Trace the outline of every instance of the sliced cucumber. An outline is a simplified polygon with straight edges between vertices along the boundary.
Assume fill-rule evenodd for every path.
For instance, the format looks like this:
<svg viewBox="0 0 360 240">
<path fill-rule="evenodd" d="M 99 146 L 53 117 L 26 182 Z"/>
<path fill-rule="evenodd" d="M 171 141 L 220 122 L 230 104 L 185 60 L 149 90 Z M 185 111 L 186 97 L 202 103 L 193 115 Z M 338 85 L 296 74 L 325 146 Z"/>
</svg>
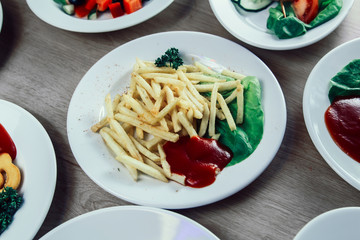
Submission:
<svg viewBox="0 0 360 240">
<path fill-rule="evenodd" d="M 55 3 L 62 5 L 67 5 L 70 3 L 65 0 L 54 0 Z"/>
<path fill-rule="evenodd" d="M 239 0 L 238 3 L 239 6 L 244 9 L 248 11 L 260 11 L 269 6 L 273 1 L 274 0 Z"/>
<path fill-rule="evenodd" d="M 64 5 L 63 4 L 62 9 L 65 13 L 69 15 L 73 15 L 74 13 L 74 5 L 72 4 L 66 4 L 68 5 Z"/>
<path fill-rule="evenodd" d="M 97 9 L 95 8 L 93 9 L 92 9 L 88 15 L 88 19 L 90 20 L 94 20 L 97 19 Z"/>
</svg>

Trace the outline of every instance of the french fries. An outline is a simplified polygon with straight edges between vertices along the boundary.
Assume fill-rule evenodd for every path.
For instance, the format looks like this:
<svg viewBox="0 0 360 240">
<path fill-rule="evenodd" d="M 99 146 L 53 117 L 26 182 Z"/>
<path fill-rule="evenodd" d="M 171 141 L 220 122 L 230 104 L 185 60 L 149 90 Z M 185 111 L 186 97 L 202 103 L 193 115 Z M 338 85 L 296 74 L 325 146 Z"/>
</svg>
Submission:
<svg viewBox="0 0 360 240">
<path fill-rule="evenodd" d="M 244 76 L 235 72 L 225 70 L 223 75 L 233 77 L 233 82 L 210 75 L 216 73 L 200 63 L 180 66 L 177 70 L 167 67 L 157 67 L 151 62 L 136 59 L 131 76 L 131 82 L 128 91 L 122 94 L 115 94 L 113 101 L 109 93 L 105 97 L 105 117 L 91 127 L 92 132 L 99 132 L 106 145 L 110 148 L 119 162 L 125 165 L 134 180 L 138 180 L 138 170 L 152 177 L 165 182 L 172 180 L 184 185 L 186 177 L 171 172 L 171 167 L 167 161 L 163 145 L 166 141 L 175 142 L 182 136 L 186 135 L 203 137 L 207 134 L 217 140 L 220 136 L 215 127 L 216 118 L 227 121 L 230 129 L 235 131 L 236 125 L 243 122 L 244 103 L 243 94 L 244 89 L 240 82 Z M 228 106 L 234 100 L 238 106 L 236 119 L 233 118 Z M 222 97 L 221 91 L 233 91 L 227 98 Z M 211 93 L 210 99 L 204 96 L 206 92 Z"/>
</svg>

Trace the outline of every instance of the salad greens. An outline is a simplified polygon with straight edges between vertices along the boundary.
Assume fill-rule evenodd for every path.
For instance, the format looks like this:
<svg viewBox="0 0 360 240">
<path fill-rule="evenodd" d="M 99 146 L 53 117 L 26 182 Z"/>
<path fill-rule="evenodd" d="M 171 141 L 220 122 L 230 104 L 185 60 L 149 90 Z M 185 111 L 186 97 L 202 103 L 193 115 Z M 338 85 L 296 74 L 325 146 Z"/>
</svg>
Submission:
<svg viewBox="0 0 360 240">
<path fill-rule="evenodd" d="M 221 134 L 218 141 L 230 148 L 233 153 L 233 160 L 226 166 L 231 166 L 236 164 L 247 158 L 256 148 L 262 139 L 264 124 L 264 115 L 261 102 L 261 86 L 258 79 L 253 76 L 248 76 L 241 80 L 241 82 L 244 88 L 244 121 L 241 125 L 237 124 L 237 130 L 231 131 L 226 120 L 222 120 L 216 119 L 216 132 Z M 236 99 L 234 99 L 228 106 L 234 119 L 236 119 L 237 107 Z M 234 81 L 235 79 L 220 74 L 218 75 L 211 75 L 221 79 L 226 79 L 226 81 Z M 228 91 L 220 92 L 224 98 L 228 97 L 232 91 Z M 212 93 L 205 93 L 209 97 Z"/>
<path fill-rule="evenodd" d="M 244 87 L 244 121 L 242 125 L 237 125 L 237 129 L 233 131 L 230 130 L 226 120 L 216 120 L 216 130 L 221 134 L 219 141 L 228 147 L 233 151 L 233 160 L 227 165 L 230 166 L 239 163 L 250 155 L 256 148 L 260 142 L 263 134 L 264 120 L 264 115 L 261 103 L 261 87 L 257 77 L 249 76 L 241 80 Z M 233 117 L 236 118 L 237 107 L 236 99 L 228 105 Z M 224 97 L 230 93 L 226 93 L 225 92 Z"/>
<path fill-rule="evenodd" d="M 348 64 L 330 80 L 330 87 L 328 95 L 329 99 L 331 103 L 337 98 L 335 97 L 352 96 L 360 96 L 360 59 L 355 59 Z"/>
<path fill-rule="evenodd" d="M 297 18 L 293 9 L 291 6 L 291 2 L 284 2 L 284 5 L 287 16 L 286 18 L 284 17 L 280 3 L 274 8 L 270 8 L 269 11 L 270 15 L 267 21 L 267 28 L 273 32 L 277 36 L 281 39 L 287 39 L 296 37 L 305 34 L 307 31 L 324 23 L 335 17 L 340 11 L 343 3 L 342 0 L 319 0 L 319 12 L 315 19 L 308 24 L 304 23 Z"/>
<path fill-rule="evenodd" d="M 16 190 L 10 187 L 5 187 L 0 193 L 0 234 L 6 230 L 6 229 L 12 221 L 13 220 L 13 216 L 15 213 L 20 207 L 23 201 L 23 199 L 18 193 Z"/>
</svg>

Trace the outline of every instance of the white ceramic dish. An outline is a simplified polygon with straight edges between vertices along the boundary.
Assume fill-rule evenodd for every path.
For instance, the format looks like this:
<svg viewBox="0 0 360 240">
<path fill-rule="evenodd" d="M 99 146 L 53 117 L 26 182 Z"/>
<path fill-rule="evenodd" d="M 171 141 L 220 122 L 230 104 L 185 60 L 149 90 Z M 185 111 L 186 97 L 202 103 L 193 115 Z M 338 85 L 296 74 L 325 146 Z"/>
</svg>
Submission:
<svg viewBox="0 0 360 240">
<path fill-rule="evenodd" d="M 134 40 L 119 47 L 107 54 L 94 65 L 85 75 L 77 87 L 70 102 L 67 121 L 68 136 L 71 148 L 79 164 L 89 177 L 105 190 L 118 197 L 137 204 L 172 209 L 189 208 L 211 203 L 227 197 L 244 188 L 262 173 L 275 156 L 283 138 L 286 122 L 286 110 L 284 98 L 280 87 L 275 77 L 263 62 L 250 52 L 234 42 L 212 35 L 194 32 L 166 32 L 147 36 Z M 138 182 L 133 181 L 127 171 L 112 156 L 99 135 L 90 131 L 90 127 L 104 116 L 104 99 L 106 94 L 110 92 L 113 96 L 117 93 L 122 93 L 129 84 L 131 71 L 137 57 L 146 60 L 154 60 L 165 52 L 169 47 L 176 47 L 185 55 L 190 53 L 201 56 L 206 56 L 216 60 L 220 64 L 242 73 L 250 75 L 255 75 L 260 79 L 263 91 L 263 103 L 265 115 L 265 122 L 263 139 L 255 151 L 249 158 L 238 164 L 224 169 L 213 184 L 207 187 L 198 189 L 182 186 L 174 182 L 166 184 L 153 179 L 142 174 Z"/>
<path fill-rule="evenodd" d="M 42 224 L 48 212 L 52 201 L 56 183 L 57 170 L 55 153 L 50 139 L 47 133 L 41 124 L 28 112 L 22 108 L 14 104 L 0 99 L 0 122 L 5 128 L 15 143 L 17 150 L 17 156 L 14 162 L 19 168 L 22 174 L 22 182 L 19 188 L 19 193 L 23 195 L 24 203 L 14 216 L 13 222 L 1 235 L 1 240 L 26 239 L 32 239 L 35 235 Z"/>
<path fill-rule="evenodd" d="M 3 21 L 3 11 L 2 6 L 0 1 L 0 32 L 1 32 Z"/>
<path fill-rule="evenodd" d="M 322 240 L 338 240 L 342 239 L 351 240 L 358 240 L 360 235 L 360 230 L 359 226 L 360 218 L 360 207 L 348 207 L 344 208 L 341 208 L 329 211 L 320 215 L 316 217 L 304 226 L 298 233 L 293 240 L 307 240 L 311 239 Z"/>
<path fill-rule="evenodd" d="M 121 206 L 97 210 L 77 217 L 68 221 L 54 229 L 41 238 L 41 240 L 85 239 L 92 240 L 104 239 L 109 240 L 125 239 L 140 240 L 144 239 L 149 240 L 158 240 L 162 239 L 171 240 L 181 239 L 186 240 L 220 240 L 214 234 L 201 225 L 186 217 L 170 211 L 154 208 L 138 206 Z"/>
<path fill-rule="evenodd" d="M 246 43 L 260 48 L 272 50 L 287 50 L 301 48 L 312 44 L 322 39 L 332 32 L 344 19 L 350 10 L 354 0 L 347 0 L 343 1 L 343 6 L 339 14 L 333 19 L 309 31 L 302 36 L 290 39 L 279 39 L 268 31 L 266 27 L 267 19 L 269 15 L 269 8 L 276 6 L 277 3 L 274 3 L 266 9 L 259 12 L 244 12 L 244 14 L 240 14 L 235 8 L 231 0 L 209 0 L 212 9 L 216 17 L 226 30 L 230 32 L 233 36 Z"/>
<path fill-rule="evenodd" d="M 70 16 L 64 13 L 53 0 L 46 0 L 42 1 L 36 0 L 26 0 L 29 7 L 38 17 L 49 24 L 62 29 L 77 32 L 93 33 L 98 32 L 106 32 L 118 30 L 133 26 L 147 20 L 161 12 L 171 4 L 174 0 L 148 0 L 141 9 L 131 14 L 127 14 L 117 18 L 112 18 L 110 13 L 103 14 L 96 20 L 81 19 L 73 16 Z"/>
<path fill-rule="evenodd" d="M 330 106 L 330 102 L 328 98 L 329 84 L 331 78 L 333 77 L 352 60 L 360 58 L 360 39 L 356 39 L 339 46 L 328 53 L 318 62 L 310 74 L 305 87 L 303 97 L 303 111 L 306 127 L 315 146 L 321 155 L 332 168 L 337 173 L 350 184 L 359 190 L 360 190 L 360 164 L 351 158 L 338 147 L 332 139 L 325 125 L 324 116 L 326 109 Z"/>
</svg>

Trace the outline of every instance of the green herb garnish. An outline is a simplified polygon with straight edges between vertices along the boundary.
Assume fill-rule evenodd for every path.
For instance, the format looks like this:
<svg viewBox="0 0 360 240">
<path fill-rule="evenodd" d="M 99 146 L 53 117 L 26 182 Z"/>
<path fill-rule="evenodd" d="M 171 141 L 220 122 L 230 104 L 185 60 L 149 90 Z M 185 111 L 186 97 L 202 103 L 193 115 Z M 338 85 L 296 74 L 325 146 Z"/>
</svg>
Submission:
<svg viewBox="0 0 360 240">
<path fill-rule="evenodd" d="M 9 226 L 13 219 L 13 216 L 15 213 L 20 207 L 23 201 L 22 195 L 21 197 L 16 190 L 10 187 L 5 187 L 0 194 L 0 234 L 5 231 L 8 226 Z"/>
<path fill-rule="evenodd" d="M 181 57 L 179 55 L 179 50 L 175 48 L 169 48 L 165 53 L 165 54 L 155 60 L 155 65 L 158 67 L 163 67 L 167 66 L 171 67 L 175 69 L 178 69 L 179 66 L 183 65 L 183 61 Z"/>
</svg>

